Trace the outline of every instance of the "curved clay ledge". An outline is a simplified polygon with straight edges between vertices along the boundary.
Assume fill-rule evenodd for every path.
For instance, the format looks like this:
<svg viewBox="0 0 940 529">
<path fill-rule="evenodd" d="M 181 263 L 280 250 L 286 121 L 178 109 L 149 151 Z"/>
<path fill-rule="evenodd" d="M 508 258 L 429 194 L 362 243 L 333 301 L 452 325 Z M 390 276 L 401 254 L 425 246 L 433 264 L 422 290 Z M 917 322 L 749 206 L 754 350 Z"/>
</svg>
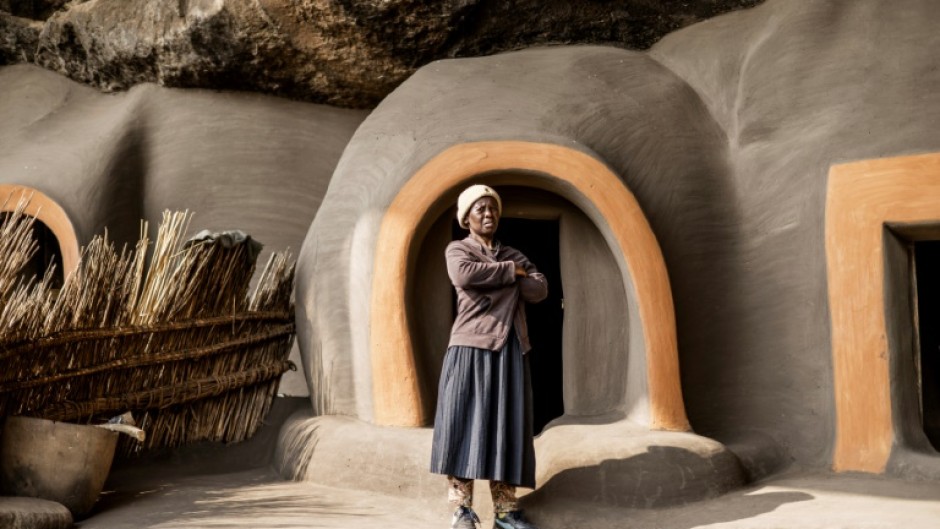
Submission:
<svg viewBox="0 0 940 529">
<path fill-rule="evenodd" d="M 654 508 L 692 502 L 714 497 L 745 484 L 745 474 L 736 456 L 722 444 L 711 439 L 684 432 L 652 431 L 624 421 L 601 425 L 567 424 L 552 426 L 536 439 L 538 489 L 522 501 L 529 506 L 559 498 L 615 507 Z M 275 454 L 275 465 L 285 478 L 313 482 L 324 485 L 425 499 L 431 502 L 444 497 L 444 479 L 427 471 L 432 438 L 432 429 L 376 426 L 345 416 L 312 416 L 309 411 L 300 411 L 291 416 L 282 427 Z M 478 498 L 481 512 L 487 512 L 486 493 Z"/>
</svg>

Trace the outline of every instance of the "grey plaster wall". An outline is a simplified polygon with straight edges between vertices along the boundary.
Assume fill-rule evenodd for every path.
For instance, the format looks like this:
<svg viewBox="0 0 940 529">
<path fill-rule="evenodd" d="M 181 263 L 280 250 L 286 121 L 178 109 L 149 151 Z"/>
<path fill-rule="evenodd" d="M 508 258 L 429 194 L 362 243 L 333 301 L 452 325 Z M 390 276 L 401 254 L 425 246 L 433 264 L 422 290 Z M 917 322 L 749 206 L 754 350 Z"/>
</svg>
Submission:
<svg viewBox="0 0 940 529">
<path fill-rule="evenodd" d="M 0 67 L 0 182 L 29 185 L 50 196 L 64 208 L 74 224 L 80 245 L 106 228 L 117 242 L 137 241 L 140 218 L 150 221 L 153 233 L 164 209 L 193 211 L 191 230 L 244 229 L 266 246 L 258 261 L 263 265 L 270 251 L 291 248 L 295 255 L 326 191 L 329 178 L 350 136 L 368 113 L 288 101 L 266 96 L 193 90 L 185 91 L 142 85 L 119 95 L 105 95 L 35 66 Z M 307 394 L 304 379 L 298 374 L 281 389 L 292 394 Z"/>
<path fill-rule="evenodd" d="M 646 54 L 599 47 L 564 47 L 533 49 L 490 57 L 436 62 L 421 69 L 381 103 L 357 131 L 338 166 L 322 208 L 304 243 L 298 287 L 302 347 L 332 382 L 333 411 L 370 418 L 372 394 L 368 350 L 368 312 L 375 239 L 381 216 L 403 183 L 430 158 L 450 146 L 469 141 L 510 139 L 558 143 L 592 154 L 612 168 L 635 194 L 661 243 L 674 293 L 684 400 L 694 429 L 738 448 L 754 468 L 770 468 L 760 454 L 816 467 L 828 465 L 835 422 L 824 245 L 824 211 L 827 173 L 832 163 L 940 150 L 940 69 L 937 64 L 939 9 L 930 1 L 770 1 L 754 9 L 719 17 L 671 34 Z"/>
<path fill-rule="evenodd" d="M 331 174 L 350 136 L 368 113 L 286 101 L 258 95 L 189 90 L 172 90 L 145 84 L 124 94 L 105 95 L 35 67 L 11 66 L 0 69 L 0 181 L 35 186 L 59 202 L 71 217 L 82 243 L 107 226 L 118 240 L 137 240 L 139 219 L 158 220 L 163 209 L 189 209 L 195 213 L 194 227 L 212 229 L 245 228 L 271 249 L 294 247 L 295 253 L 323 197 Z"/>
<path fill-rule="evenodd" d="M 574 416 L 621 414 L 643 421 L 649 419 L 645 399 L 646 381 L 642 342 L 631 336 L 629 315 L 637 309 L 628 302 L 627 290 L 613 254 L 597 228 L 580 210 L 570 205 L 560 211 L 560 251 L 565 313 L 563 329 L 563 353 L 565 412 Z M 596 315 L 611 315 L 601 319 Z"/>
<path fill-rule="evenodd" d="M 832 374 L 823 223 L 828 168 L 839 162 L 940 150 L 940 75 L 935 50 L 940 43 L 940 9 L 931 1 L 788 2 L 777 0 L 751 10 L 721 17 L 670 35 L 651 50 L 651 55 L 682 77 L 695 89 L 727 135 L 735 204 L 742 219 L 726 239 L 713 240 L 713 258 L 698 274 L 698 291 L 703 298 L 679 312 L 680 356 L 687 410 L 696 429 L 728 440 L 749 435 L 747 430 L 768 432 L 801 462 L 826 463 L 834 433 Z M 728 269 L 735 270 L 729 281 L 714 276 Z M 677 304 L 691 295 L 677 288 Z"/>
</svg>

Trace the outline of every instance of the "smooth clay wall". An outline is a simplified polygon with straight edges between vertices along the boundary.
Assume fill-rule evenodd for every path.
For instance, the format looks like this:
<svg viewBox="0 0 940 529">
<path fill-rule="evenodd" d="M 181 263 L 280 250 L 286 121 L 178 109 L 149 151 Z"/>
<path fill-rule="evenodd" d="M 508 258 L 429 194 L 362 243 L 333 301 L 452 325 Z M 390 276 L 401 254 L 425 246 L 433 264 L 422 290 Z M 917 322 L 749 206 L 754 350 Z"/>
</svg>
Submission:
<svg viewBox="0 0 940 529">
<path fill-rule="evenodd" d="M 696 428 L 728 440 L 769 434 L 796 460 L 825 465 L 831 461 L 835 422 L 829 304 L 827 294 L 824 221 L 828 176 L 832 164 L 940 150 L 940 70 L 933 49 L 940 44 L 940 12 L 930 0 L 831 2 L 791 2 L 772 0 L 757 8 L 721 17 L 666 36 L 649 54 L 692 85 L 728 137 L 729 174 L 741 218 L 725 240 L 715 240 L 705 267 L 696 272 L 698 299 L 679 311 L 680 353 L 687 410 Z M 712 280 L 733 269 L 732 281 Z M 677 286 L 677 299 L 692 297 Z M 883 288 L 880 283 L 858 288 Z"/>
</svg>

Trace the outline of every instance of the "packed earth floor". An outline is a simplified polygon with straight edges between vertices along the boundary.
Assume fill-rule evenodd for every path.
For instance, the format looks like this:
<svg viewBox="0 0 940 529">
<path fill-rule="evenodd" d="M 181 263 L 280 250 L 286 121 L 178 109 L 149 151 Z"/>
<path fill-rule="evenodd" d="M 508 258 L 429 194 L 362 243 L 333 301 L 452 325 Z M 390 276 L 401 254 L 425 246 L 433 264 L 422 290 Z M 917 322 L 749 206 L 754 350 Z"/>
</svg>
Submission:
<svg viewBox="0 0 940 529">
<path fill-rule="evenodd" d="M 262 467 L 236 472 L 203 473 L 189 464 L 116 469 L 97 508 L 91 517 L 76 524 L 80 529 L 157 528 L 163 529 L 204 528 L 326 528 L 365 529 L 380 528 L 441 529 L 449 526 L 448 506 L 431 498 L 411 499 L 321 486 L 313 483 L 283 481 L 271 468 Z M 574 528 L 675 529 L 710 528 L 761 529 L 940 528 L 940 483 L 903 481 L 865 476 L 790 472 L 714 499 L 666 509 L 640 510 L 612 509 L 583 504 L 557 504 L 530 515 L 544 529 Z M 482 528 L 491 527 L 491 517 L 484 516 Z"/>
</svg>

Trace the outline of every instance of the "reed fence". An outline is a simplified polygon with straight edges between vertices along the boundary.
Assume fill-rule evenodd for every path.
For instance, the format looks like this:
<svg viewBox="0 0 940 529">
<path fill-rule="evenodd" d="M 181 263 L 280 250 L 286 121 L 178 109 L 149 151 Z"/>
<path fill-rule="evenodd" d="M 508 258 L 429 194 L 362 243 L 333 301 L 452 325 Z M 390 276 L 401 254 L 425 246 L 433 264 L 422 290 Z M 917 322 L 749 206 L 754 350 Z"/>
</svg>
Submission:
<svg viewBox="0 0 940 529">
<path fill-rule="evenodd" d="M 134 247 L 117 249 L 106 233 L 96 237 L 83 249 L 78 269 L 66 277 L 61 289 L 52 288 L 52 268 L 41 278 L 23 278 L 20 272 L 37 248 L 31 234 L 35 220 L 24 213 L 26 203 L 21 201 L 0 227 L 0 416 L 23 415 L 90 424 L 130 410 L 148 435 L 144 445 L 122 441 L 124 455 L 160 447 L 173 447 L 199 441 L 242 441 L 257 431 L 271 404 L 281 375 L 292 366 L 288 359 L 294 336 L 292 293 L 294 266 L 287 251 L 272 254 L 252 291 L 248 292 L 260 244 L 235 234 L 184 240 L 192 216 L 187 212 L 165 213 L 149 253 L 148 225 L 142 222 L 140 239 Z"/>
</svg>

